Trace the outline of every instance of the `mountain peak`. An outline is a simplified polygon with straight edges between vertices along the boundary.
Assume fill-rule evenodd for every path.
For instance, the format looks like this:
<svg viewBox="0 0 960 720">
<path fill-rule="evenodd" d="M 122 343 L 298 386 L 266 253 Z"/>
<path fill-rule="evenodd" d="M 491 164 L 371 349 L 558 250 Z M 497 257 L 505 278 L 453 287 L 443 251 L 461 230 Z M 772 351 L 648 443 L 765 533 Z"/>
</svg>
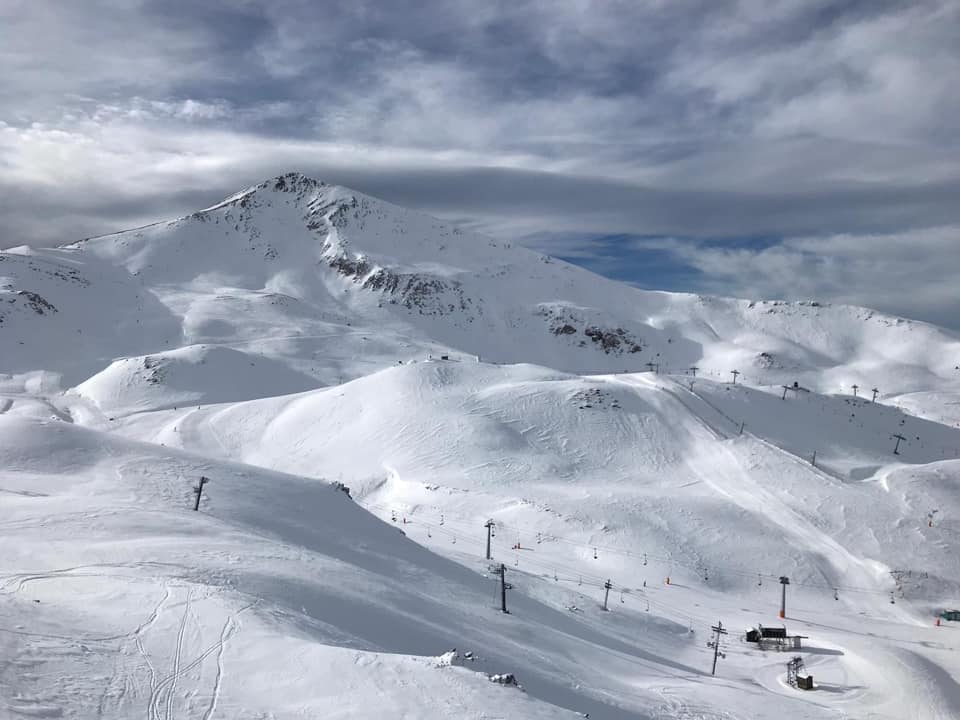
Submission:
<svg viewBox="0 0 960 720">
<path fill-rule="evenodd" d="M 268 179 L 257 185 L 257 189 L 270 189 L 283 192 L 295 192 L 305 190 L 311 190 L 329 186 L 325 182 L 312 178 L 301 172 L 297 171 L 293 171 Z"/>
<path fill-rule="evenodd" d="M 292 193 L 301 198 L 308 193 L 324 188 L 336 187 L 310 177 L 300 171 L 293 171 L 275 176 L 231 195 L 212 206 L 199 212 L 206 212 L 218 209 L 229 205 L 241 203 L 244 199 L 259 194 L 267 192 L 277 192 Z"/>
</svg>

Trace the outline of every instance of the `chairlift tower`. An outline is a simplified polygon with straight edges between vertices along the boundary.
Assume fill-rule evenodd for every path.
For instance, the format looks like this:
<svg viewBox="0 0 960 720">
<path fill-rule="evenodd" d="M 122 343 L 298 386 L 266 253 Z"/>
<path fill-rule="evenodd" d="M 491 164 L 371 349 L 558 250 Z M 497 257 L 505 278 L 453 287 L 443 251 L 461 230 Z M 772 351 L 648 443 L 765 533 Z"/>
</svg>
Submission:
<svg viewBox="0 0 960 720">
<path fill-rule="evenodd" d="M 714 640 L 708 641 L 707 646 L 714 648 L 714 653 L 711 674 L 715 675 L 716 668 L 718 657 L 725 657 L 725 654 L 720 651 L 720 646 L 721 636 L 727 634 L 727 630 L 722 627 L 722 622 L 718 621 L 717 625 L 710 628 L 716 634 Z"/>
<path fill-rule="evenodd" d="M 782 588 L 781 603 L 779 614 L 780 619 L 785 619 L 785 606 L 786 588 L 790 582 L 788 576 L 781 576 L 779 579 Z"/>
<path fill-rule="evenodd" d="M 610 589 L 613 587 L 609 578 L 604 584 L 605 594 L 603 608 L 604 611 L 608 611 L 608 601 Z"/>
<path fill-rule="evenodd" d="M 491 550 L 491 542 L 492 532 L 495 525 L 494 521 L 490 518 L 485 525 L 487 531 L 486 546 L 486 559 L 488 560 L 492 559 Z"/>
<path fill-rule="evenodd" d="M 505 566 L 502 562 L 499 568 L 501 592 L 501 612 L 509 615 L 506 602 L 506 596 L 507 584 L 505 578 Z"/>
</svg>

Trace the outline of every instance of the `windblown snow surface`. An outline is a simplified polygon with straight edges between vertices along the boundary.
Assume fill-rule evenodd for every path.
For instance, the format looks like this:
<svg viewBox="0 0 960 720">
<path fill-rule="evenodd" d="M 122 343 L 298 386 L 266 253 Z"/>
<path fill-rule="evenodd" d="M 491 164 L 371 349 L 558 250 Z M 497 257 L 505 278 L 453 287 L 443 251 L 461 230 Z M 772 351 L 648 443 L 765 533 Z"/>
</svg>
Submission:
<svg viewBox="0 0 960 720">
<path fill-rule="evenodd" d="M 563 262 L 294 173 L 272 179 L 189 217 L 51 249 L 14 248 L 0 257 L 0 717 L 129 718 L 617 718 L 960 718 L 960 627 L 937 616 L 960 605 L 960 368 L 960 339 L 945 330 L 860 308 L 816 303 L 756 302 L 636 290 Z M 804 636 L 799 651 L 746 643 L 744 630 L 760 625 Z M 799 690 L 786 684 L 786 662 L 800 655 L 815 689 Z M 711 625 L 724 624 L 715 676 Z M 785 619 L 780 620 L 781 577 L 788 578 Z M 208 477 L 197 513 L 194 487 Z M 493 520 L 488 561 L 486 521 Z"/>
</svg>

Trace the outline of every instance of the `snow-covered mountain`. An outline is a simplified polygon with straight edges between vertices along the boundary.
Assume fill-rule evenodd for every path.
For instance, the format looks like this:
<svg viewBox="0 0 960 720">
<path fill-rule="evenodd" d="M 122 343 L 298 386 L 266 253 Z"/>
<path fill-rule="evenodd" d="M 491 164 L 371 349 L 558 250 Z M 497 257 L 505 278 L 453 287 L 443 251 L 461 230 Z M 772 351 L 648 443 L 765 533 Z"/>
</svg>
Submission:
<svg viewBox="0 0 960 720">
<path fill-rule="evenodd" d="M 457 717 L 723 718 L 959 717 L 955 628 L 932 623 L 939 611 L 960 604 L 960 459 L 960 339 L 946 330 L 860 308 L 816 303 L 757 302 L 639 290 L 503 241 L 493 240 L 349 190 L 291 174 L 269 180 L 188 217 L 49 249 L 15 248 L 0 256 L 0 524 L 7 559 L 0 575 L 0 705 L 13 717 Z M 802 653 L 821 691 L 806 694 L 783 684 L 785 656 L 743 642 L 741 626 L 779 623 L 780 576 L 790 576 L 786 624 L 810 646 Z M 507 616 L 486 556 L 486 520 L 495 520 L 490 549 L 512 583 Z M 716 679 L 710 675 L 709 627 L 720 619 L 730 629 Z M 526 692 L 487 681 L 487 675 L 514 672 Z M 201 476 L 210 477 L 198 514 L 192 511 L 192 488 Z"/>
<path fill-rule="evenodd" d="M 326 385 L 361 375 L 385 363 L 447 353 L 476 356 L 497 363 L 531 362 L 569 371 L 645 371 L 654 363 L 664 371 L 686 372 L 692 366 L 723 380 L 734 369 L 758 381 L 798 380 L 815 389 L 848 392 L 853 383 L 891 395 L 960 383 L 960 339 L 938 328 L 860 308 L 816 303 L 754 302 L 639 290 L 512 244 L 461 231 L 434 218 L 391 205 L 356 192 L 294 174 L 277 177 L 185 218 L 76 243 L 58 250 L 15 250 L 2 254 L 3 330 L 6 345 L 25 343 L 4 356 L 6 371 L 37 370 L 34 359 L 42 355 L 45 369 L 65 373 L 66 388 L 104 368 L 109 355 L 137 356 L 197 345 L 224 346 L 272 357 Z M 53 352 L 65 333 L 76 333 L 69 356 Z"/>
</svg>

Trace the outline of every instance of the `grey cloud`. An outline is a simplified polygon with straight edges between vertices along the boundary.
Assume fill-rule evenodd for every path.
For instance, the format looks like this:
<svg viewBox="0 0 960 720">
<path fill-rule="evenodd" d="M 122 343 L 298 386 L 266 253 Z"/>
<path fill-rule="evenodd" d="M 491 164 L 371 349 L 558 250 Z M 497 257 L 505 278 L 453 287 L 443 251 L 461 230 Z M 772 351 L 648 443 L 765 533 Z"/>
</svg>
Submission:
<svg viewBox="0 0 960 720">
<path fill-rule="evenodd" d="M 824 225 L 847 228 L 852 233 L 870 233 L 960 223 L 960 207 L 953 201 L 960 196 L 960 181 L 951 180 L 935 184 L 875 187 L 870 185 L 791 194 L 649 187 L 595 177 L 562 175 L 513 169 L 473 167 L 455 169 L 351 165 L 298 162 L 296 168 L 328 181 L 356 188 L 389 201 L 460 221 L 482 231 L 501 236 L 517 236 L 543 229 L 587 234 L 632 233 L 712 238 L 816 234 Z M 290 168 L 288 164 L 273 165 L 265 158 L 249 163 L 238 163 L 233 171 L 192 181 L 196 187 L 179 187 L 190 167 L 147 196 L 148 187 L 126 188 L 91 199 L 83 186 L 48 197 L 8 188 L 7 227 L 16 227 L 18 213 L 25 227 L 35 215 L 49 223 L 50 213 L 91 210 L 90 219 L 100 217 L 105 224 L 122 208 L 124 218 L 135 212 L 158 220 L 176 208 L 183 215 L 247 185 Z M 102 225 L 103 233 L 117 227 Z"/>
<path fill-rule="evenodd" d="M 858 233 L 960 222 L 960 209 L 952 200 L 960 195 L 960 180 L 951 180 L 933 184 L 876 187 L 868 184 L 794 193 L 772 191 L 767 193 L 651 187 L 586 176 L 571 176 L 493 168 L 450 171 L 405 171 L 401 177 L 378 173 L 369 177 L 343 170 L 336 175 L 401 204 L 417 205 L 438 214 L 448 214 L 462 206 L 463 198 L 469 195 L 474 215 L 485 217 L 492 227 L 503 226 L 502 234 L 530 222 L 543 228 L 552 224 L 569 232 L 674 234 L 715 238 L 781 234 L 813 234 L 825 225 L 846 227 Z"/>
<path fill-rule="evenodd" d="M 92 198 L 85 193 L 76 191 L 54 195 L 0 182 L 0 215 L 5 219 L 0 232 L 0 249 L 22 245 L 49 246 L 66 244 L 84 238 L 148 224 L 159 220 L 175 218 L 185 214 L 185 208 L 200 209 L 205 195 L 211 200 L 206 205 L 214 204 L 210 194 L 195 189 L 172 191 L 153 197 L 145 197 L 139 194 L 127 194 L 113 193 Z M 225 194 L 215 190 L 212 195 L 221 198 Z"/>
</svg>

